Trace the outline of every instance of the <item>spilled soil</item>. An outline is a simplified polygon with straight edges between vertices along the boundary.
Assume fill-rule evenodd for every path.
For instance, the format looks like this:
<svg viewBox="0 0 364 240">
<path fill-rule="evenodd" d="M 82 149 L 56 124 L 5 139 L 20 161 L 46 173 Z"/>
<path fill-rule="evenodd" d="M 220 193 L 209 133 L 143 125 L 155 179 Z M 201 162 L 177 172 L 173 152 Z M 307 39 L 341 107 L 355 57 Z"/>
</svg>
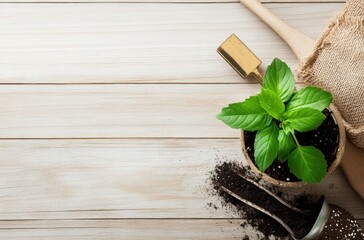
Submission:
<svg viewBox="0 0 364 240">
<path fill-rule="evenodd" d="M 268 189 L 275 194 L 296 207 L 302 209 L 314 209 L 317 197 L 304 195 L 296 196 L 289 196 L 281 192 L 276 188 L 265 184 L 252 173 L 248 167 L 243 167 L 233 162 L 222 162 L 216 166 L 210 177 L 213 193 L 219 196 L 222 201 L 223 205 L 225 211 L 233 211 L 239 215 L 244 220 L 240 227 L 245 230 L 253 228 L 258 233 L 256 239 L 276 239 L 274 240 L 292 239 L 284 227 L 275 220 L 267 215 L 251 207 L 229 194 L 223 189 L 227 189 L 233 192 L 239 197 L 241 197 L 272 213 L 280 218 L 289 225 L 294 232 L 296 237 L 301 237 L 307 234 L 311 228 L 316 217 L 314 212 L 309 217 L 298 213 L 281 204 L 281 203 L 251 182 L 252 181 L 262 184 Z M 242 240 L 252 240 L 254 239 L 243 235 Z M 208 206 L 217 210 L 217 206 L 211 203 Z M 262 235 L 265 236 L 264 238 L 258 237 Z"/>
</svg>

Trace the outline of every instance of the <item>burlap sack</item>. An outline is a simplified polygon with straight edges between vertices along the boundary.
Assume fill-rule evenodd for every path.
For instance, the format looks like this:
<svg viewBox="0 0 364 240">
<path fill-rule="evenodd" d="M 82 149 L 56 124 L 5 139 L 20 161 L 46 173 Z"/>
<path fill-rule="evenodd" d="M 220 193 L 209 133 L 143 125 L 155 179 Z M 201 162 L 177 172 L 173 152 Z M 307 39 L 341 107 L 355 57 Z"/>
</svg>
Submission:
<svg viewBox="0 0 364 240">
<path fill-rule="evenodd" d="M 313 53 L 306 59 L 301 62 L 298 71 L 298 78 L 302 81 L 309 85 L 319 86 L 329 91 L 333 94 L 335 103 L 339 109 L 344 119 L 348 136 L 352 142 L 360 148 L 364 148 L 364 0 L 348 0 L 345 7 L 331 22 L 328 28 L 317 42 Z"/>
</svg>

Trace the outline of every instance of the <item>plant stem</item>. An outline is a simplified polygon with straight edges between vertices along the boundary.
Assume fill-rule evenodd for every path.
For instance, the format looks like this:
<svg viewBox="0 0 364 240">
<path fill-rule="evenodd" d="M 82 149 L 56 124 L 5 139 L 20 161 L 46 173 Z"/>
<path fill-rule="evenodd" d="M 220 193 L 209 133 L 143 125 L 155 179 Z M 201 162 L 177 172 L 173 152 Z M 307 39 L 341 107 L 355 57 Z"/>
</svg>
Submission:
<svg viewBox="0 0 364 240">
<path fill-rule="evenodd" d="M 300 145 L 295 135 L 293 134 L 295 133 L 291 133 L 292 136 L 297 146 L 299 147 Z"/>
</svg>

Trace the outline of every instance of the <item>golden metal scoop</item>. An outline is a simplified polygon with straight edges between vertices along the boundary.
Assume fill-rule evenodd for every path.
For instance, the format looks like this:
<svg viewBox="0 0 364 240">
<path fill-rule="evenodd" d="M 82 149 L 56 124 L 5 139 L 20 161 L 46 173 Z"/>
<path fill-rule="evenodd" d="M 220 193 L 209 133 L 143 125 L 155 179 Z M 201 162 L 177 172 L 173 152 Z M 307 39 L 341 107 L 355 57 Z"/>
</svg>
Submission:
<svg viewBox="0 0 364 240">
<path fill-rule="evenodd" d="M 234 33 L 228 38 L 218 47 L 217 52 L 244 78 L 248 78 L 246 77 L 251 76 L 255 79 L 262 85 L 263 83 L 263 77 L 261 73 L 260 73 L 258 69 L 262 62 L 260 60 L 236 35 Z"/>
</svg>

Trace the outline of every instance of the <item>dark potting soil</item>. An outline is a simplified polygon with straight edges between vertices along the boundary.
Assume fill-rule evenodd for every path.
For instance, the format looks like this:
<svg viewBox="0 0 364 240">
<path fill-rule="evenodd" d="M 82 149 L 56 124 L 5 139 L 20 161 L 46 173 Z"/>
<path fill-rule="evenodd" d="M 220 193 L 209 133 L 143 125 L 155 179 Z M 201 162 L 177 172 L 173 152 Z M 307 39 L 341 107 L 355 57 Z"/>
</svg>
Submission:
<svg viewBox="0 0 364 240">
<path fill-rule="evenodd" d="M 283 239 L 290 235 L 277 221 L 267 215 L 247 205 L 231 196 L 221 189 L 221 185 L 243 198 L 263 208 L 282 219 L 295 232 L 295 236 L 299 238 L 304 236 L 309 232 L 313 225 L 317 215 L 316 213 L 309 217 L 295 212 L 282 204 L 277 200 L 250 182 L 239 176 L 238 173 L 258 183 L 259 179 L 254 176 L 247 167 L 243 168 L 232 162 L 225 162 L 216 166 L 211 178 L 214 190 L 223 200 L 227 204 L 231 204 L 235 207 L 242 218 L 247 220 L 240 226 L 244 228 L 248 225 L 265 236 L 267 236 L 263 239 L 269 239 L 268 237 L 275 237 L 275 239 Z M 313 206 L 305 195 L 302 195 L 290 202 L 300 209 L 313 209 Z M 270 191 L 274 192 L 279 196 L 283 195 L 272 187 L 267 187 Z M 243 235 L 243 240 L 247 240 L 250 238 Z"/>
<path fill-rule="evenodd" d="M 326 118 L 321 125 L 317 129 L 310 131 L 302 133 L 296 133 L 296 136 L 299 143 L 304 146 L 313 146 L 319 149 L 324 154 L 328 167 L 333 163 L 336 158 L 336 156 L 339 140 L 339 130 L 337 125 L 332 115 L 330 110 L 326 109 L 322 112 L 325 114 Z M 282 164 L 277 158 L 273 163 L 273 164 L 264 172 L 274 179 L 291 182 L 300 181 L 299 179 L 290 172 L 287 161 Z M 249 132 L 245 131 L 244 134 L 245 146 L 247 146 L 247 153 L 254 163 L 254 143 L 256 132 Z"/>
</svg>

